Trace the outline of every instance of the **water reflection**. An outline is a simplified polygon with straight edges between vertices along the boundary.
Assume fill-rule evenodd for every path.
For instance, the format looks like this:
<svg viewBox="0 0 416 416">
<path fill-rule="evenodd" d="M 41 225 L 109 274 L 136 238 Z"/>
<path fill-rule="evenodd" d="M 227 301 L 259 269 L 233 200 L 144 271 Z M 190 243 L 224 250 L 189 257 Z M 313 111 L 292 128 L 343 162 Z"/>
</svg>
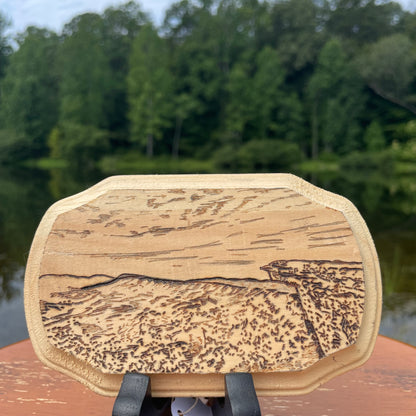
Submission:
<svg viewBox="0 0 416 416">
<path fill-rule="evenodd" d="M 56 200 L 78 192 L 90 186 L 102 178 L 96 171 L 71 174 L 69 170 L 54 171 L 48 172 L 31 169 L 10 169 L 0 168 L 0 347 L 28 337 L 24 316 L 23 303 L 23 292 L 24 270 L 34 233 L 46 209 Z"/>
<path fill-rule="evenodd" d="M 393 293 L 385 296 L 382 323 L 382 333 L 390 337 L 415 345 L 416 323 L 416 298 L 414 293 Z"/>
<path fill-rule="evenodd" d="M 304 178 L 323 188 L 340 194 L 353 201 L 365 219 L 373 236 L 379 256 L 383 277 L 384 305 L 381 332 L 387 335 L 416 345 L 416 259 L 414 252 L 416 237 L 416 178 L 412 176 L 392 177 L 380 174 L 319 175 Z M 102 179 L 104 175 L 97 171 L 75 171 L 60 169 L 45 171 L 26 169 L 15 170 L 2 168 L 0 174 L 0 347 L 27 337 L 23 311 L 23 286 L 24 268 L 34 233 L 45 211 L 54 201 L 83 190 Z"/>
<path fill-rule="evenodd" d="M 34 231 L 45 207 L 53 201 L 44 185 L 45 179 L 49 176 L 42 173 L 17 170 L 7 170 L 1 169 L 0 174 L 0 275 L 1 282 L 0 301 L 9 300 L 19 292 L 12 283 L 23 279 L 23 267 L 25 263 Z"/>
</svg>

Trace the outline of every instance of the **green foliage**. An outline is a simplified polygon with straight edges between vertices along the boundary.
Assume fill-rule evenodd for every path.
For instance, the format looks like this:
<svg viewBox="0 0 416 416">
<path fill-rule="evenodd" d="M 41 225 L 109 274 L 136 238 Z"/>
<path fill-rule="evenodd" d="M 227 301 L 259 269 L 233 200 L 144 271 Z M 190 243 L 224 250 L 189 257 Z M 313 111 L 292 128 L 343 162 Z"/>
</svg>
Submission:
<svg viewBox="0 0 416 416">
<path fill-rule="evenodd" d="M 131 130 L 131 141 L 141 147 L 146 144 L 146 152 L 148 157 L 152 157 L 154 153 L 154 141 L 162 139 L 164 128 L 168 127 L 170 123 L 169 117 L 172 110 L 172 78 L 168 68 L 168 53 L 165 42 L 151 25 L 146 25 L 141 30 L 134 42 L 130 60 L 130 69 L 128 77 L 128 90 L 130 107 L 129 115 Z"/>
<path fill-rule="evenodd" d="M 171 158 L 166 155 L 161 156 L 157 156 L 151 159 L 145 157 L 140 153 L 130 151 L 122 155 L 107 156 L 102 159 L 99 164 L 101 171 L 107 174 L 178 174 L 201 173 L 214 173 L 214 168 L 211 161 L 205 161 L 194 159 L 184 159 L 176 160 Z"/>
<path fill-rule="evenodd" d="M 83 165 L 85 167 L 92 167 L 96 161 L 110 150 L 110 143 L 108 131 L 99 129 L 96 126 L 79 124 L 67 122 L 62 124 L 52 132 L 51 152 L 57 151 L 58 155 L 68 160 L 73 164 Z"/>
<path fill-rule="evenodd" d="M 288 143 L 282 140 L 251 140 L 240 148 L 239 155 L 240 159 L 239 163 L 243 171 L 258 172 L 267 172 L 280 171 L 288 169 L 295 164 L 301 162 L 303 158 L 303 154 L 295 143 Z"/>
<path fill-rule="evenodd" d="M 415 164 L 416 162 L 416 137 L 415 137 L 402 144 L 397 143 L 393 143 L 392 149 L 395 159 L 400 162 L 410 163 Z"/>
<path fill-rule="evenodd" d="M 70 168 L 70 162 L 64 159 L 54 158 L 49 158 L 45 157 L 47 158 L 41 158 L 34 161 L 30 161 L 30 160 L 24 163 L 25 168 L 26 167 L 35 168 L 51 172 L 52 171 L 57 169 L 61 169 Z"/>
<path fill-rule="evenodd" d="M 405 133 L 408 139 L 416 139 L 416 120 L 412 120 L 405 124 Z"/>
<path fill-rule="evenodd" d="M 0 131 L 0 164 L 9 164 L 22 160 L 26 159 L 32 156 L 32 150 L 33 148 L 31 140 L 29 137 L 12 129 L 4 129 Z"/>
<path fill-rule="evenodd" d="M 372 0 L 331 0 L 329 3 L 332 10 L 328 11 L 328 20 L 326 24 L 328 30 L 331 34 L 341 38 L 352 43 L 352 47 L 356 47 L 365 43 L 373 43 L 382 37 L 390 35 L 396 32 L 400 29 L 400 24 L 405 14 L 398 2 L 379 2 Z"/>
<path fill-rule="evenodd" d="M 252 87 L 253 95 L 253 111 L 254 115 L 253 126 L 254 137 L 264 138 L 274 136 L 277 127 L 276 124 L 275 116 L 279 108 L 279 102 L 282 95 L 281 87 L 285 78 L 285 73 L 281 65 L 277 52 L 270 47 L 267 46 L 257 54 L 256 61 L 256 70 L 253 79 Z"/>
<path fill-rule="evenodd" d="M 416 108 L 413 103 L 415 101 L 410 87 L 415 78 L 416 60 L 416 55 L 413 44 L 409 38 L 404 34 L 396 34 L 383 38 L 374 44 L 369 45 L 362 56 L 358 59 L 360 72 L 370 88 L 377 94 L 411 111 L 416 115 Z"/>
<path fill-rule="evenodd" d="M 233 147 L 227 146 L 220 149 L 215 156 L 215 162 L 216 166 L 220 171 L 235 172 L 276 172 L 288 170 L 292 166 L 303 161 L 304 155 L 296 144 L 278 140 L 265 139 L 263 140 L 252 140 L 246 143 L 236 151 Z"/>
<path fill-rule="evenodd" d="M 184 121 L 189 117 L 189 115 L 196 111 L 198 104 L 197 100 L 189 93 L 182 92 L 175 95 L 173 99 L 174 103 L 173 113 L 175 117 L 175 126 L 174 133 L 172 141 L 172 158 L 178 158 L 179 154 L 182 131 Z"/>
<path fill-rule="evenodd" d="M 343 157 L 340 161 L 340 168 L 346 171 L 367 172 L 377 170 L 381 172 L 386 175 L 391 175 L 394 171 L 394 158 L 393 153 L 389 150 L 385 150 L 377 153 L 363 152 L 353 152 Z"/>
<path fill-rule="evenodd" d="M 62 149 L 62 134 L 60 130 L 56 125 L 51 131 L 49 135 L 47 145 L 48 143 L 49 152 L 49 156 L 53 159 L 58 159 L 62 158 L 63 154 Z"/>
<path fill-rule="evenodd" d="M 401 286 L 403 285 L 404 281 L 403 277 L 405 273 L 403 265 L 403 254 L 401 250 L 399 244 L 394 247 L 392 259 L 389 263 L 387 260 L 382 261 L 380 265 L 383 277 L 383 296 L 390 295 L 390 294 L 400 292 Z"/>
<path fill-rule="evenodd" d="M 295 92 L 285 92 L 284 87 L 286 72 L 281 65 L 279 57 L 276 51 L 267 45 L 266 47 L 257 53 L 255 61 L 251 63 L 249 55 L 242 57 L 241 62 L 237 62 L 231 69 L 226 87 L 228 94 L 225 110 L 225 128 L 222 137 L 225 144 L 233 144 L 238 146 L 253 137 L 267 138 L 276 137 L 290 141 L 300 143 L 304 137 L 305 129 L 305 123 L 302 105 Z"/>
<path fill-rule="evenodd" d="M 301 101 L 296 92 L 282 90 L 279 100 L 279 105 L 276 116 L 276 122 L 274 132 L 276 137 L 292 142 L 297 143 L 302 149 L 305 154 L 307 146 L 306 141 L 309 132 L 307 127 L 305 109 Z"/>
<path fill-rule="evenodd" d="M 8 21 L 0 14 L 0 158 L 2 162 L 47 157 L 46 161 L 67 159 L 74 163 L 93 164 L 103 157 L 113 155 L 108 160 L 124 160 L 122 155 L 138 152 L 163 163 L 171 169 L 183 169 L 182 160 L 207 159 L 223 170 L 246 171 L 270 171 L 290 168 L 307 158 L 313 159 L 320 170 L 329 164 L 334 171 L 340 158 L 344 167 L 372 166 L 376 169 L 393 157 L 396 169 L 409 172 L 413 153 L 412 140 L 416 137 L 413 118 L 416 113 L 416 53 L 412 42 L 416 39 L 416 21 L 412 13 L 403 11 L 397 3 L 368 0 L 332 0 L 328 3 L 309 0 L 182 0 L 170 5 L 161 28 L 156 28 L 134 0 L 106 10 L 102 14 L 87 13 L 74 17 L 58 35 L 44 29 L 30 28 L 18 37 L 18 47 L 12 52 L 8 37 L 4 35 Z M 325 154 L 334 159 L 324 161 Z"/>
<path fill-rule="evenodd" d="M 271 45 L 277 48 L 278 53 L 281 58 L 284 65 L 292 72 L 299 71 L 314 63 L 321 47 L 325 40 L 324 32 L 321 27 L 322 23 L 322 10 L 319 9 L 318 3 L 312 0 L 292 0 L 290 1 L 279 1 L 274 3 L 271 10 Z"/>
<path fill-rule="evenodd" d="M 15 169 L 11 166 L 4 168 L 0 167 L 0 253 L 0 302 L 20 294 L 20 290 L 16 290 L 16 282 L 24 280 L 24 268 L 32 239 L 40 218 L 48 205 L 52 203 L 51 199 L 44 184 L 45 177 L 42 173 L 31 170 Z"/>
<path fill-rule="evenodd" d="M 107 117 L 108 96 L 112 86 L 109 59 L 103 47 L 102 19 L 99 15 L 88 13 L 76 17 L 64 27 L 64 38 L 60 50 L 60 110 L 60 122 L 64 123 L 68 122 L 83 125 L 91 125 L 101 129 L 106 129 L 109 125 Z"/>
<path fill-rule="evenodd" d="M 364 56 L 361 57 L 361 73 L 373 88 L 382 90 L 394 97 L 400 97 L 407 93 L 410 84 L 414 78 L 414 72 L 416 61 L 416 57 L 412 43 L 409 38 L 402 34 L 396 34 L 389 37 L 384 38 L 369 47 Z"/>
<path fill-rule="evenodd" d="M 344 153 L 359 148 L 359 137 L 361 133 L 360 118 L 364 103 L 363 86 L 354 67 L 347 59 L 339 39 L 330 39 L 321 50 L 315 70 L 309 82 L 308 91 L 312 111 L 312 154 L 315 159 L 322 145 L 326 152 Z"/>
<path fill-rule="evenodd" d="M 366 145 L 366 149 L 371 152 L 375 152 L 380 151 L 384 149 L 386 145 L 386 140 L 381 126 L 378 121 L 374 120 L 366 129 L 364 135 L 364 141 Z"/>
<path fill-rule="evenodd" d="M 26 153 L 36 157 L 46 151 L 46 138 L 50 130 L 56 122 L 58 117 L 58 84 L 56 66 L 56 57 L 58 45 L 58 37 L 53 33 L 44 29 L 29 27 L 19 40 L 19 49 L 11 56 L 7 72 L 2 82 L 2 95 L 1 116 L 3 127 L 14 133 L 8 137 L 14 136 L 21 144 L 15 143 L 15 146 L 27 146 Z M 20 152 L 22 156 L 25 152 Z"/>
<path fill-rule="evenodd" d="M 129 69 L 129 59 L 133 42 L 143 25 L 149 22 L 149 17 L 143 12 L 138 4 L 132 1 L 130 1 L 117 7 L 111 7 L 105 10 L 102 16 L 102 48 L 108 59 L 111 80 L 111 84 L 106 95 L 106 103 L 105 110 L 109 130 L 113 132 L 113 136 L 120 136 L 127 140 L 128 132 L 128 120 L 127 77 Z"/>
<path fill-rule="evenodd" d="M 0 11 L 0 80 L 4 76 L 9 59 L 9 56 L 12 50 L 10 44 L 9 38 L 5 33 L 8 28 L 10 23 L 6 17 Z"/>
<path fill-rule="evenodd" d="M 250 76 L 250 69 L 247 62 L 242 63 L 237 62 L 230 71 L 226 89 L 228 96 L 224 112 L 225 114 L 223 141 L 225 144 L 240 145 L 242 142 L 247 125 L 252 120 L 253 114 L 253 101 L 254 89 L 252 88 Z"/>
</svg>

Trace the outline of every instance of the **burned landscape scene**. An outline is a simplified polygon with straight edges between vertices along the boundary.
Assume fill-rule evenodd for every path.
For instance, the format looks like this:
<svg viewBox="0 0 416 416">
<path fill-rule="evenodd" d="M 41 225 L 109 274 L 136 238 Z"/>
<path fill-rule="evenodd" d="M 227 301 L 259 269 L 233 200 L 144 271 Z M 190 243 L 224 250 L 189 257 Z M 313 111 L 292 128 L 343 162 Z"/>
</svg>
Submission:
<svg viewBox="0 0 416 416">
<path fill-rule="evenodd" d="M 360 254 L 349 225 L 342 213 L 322 206 L 289 189 L 227 189 L 175 190 L 161 191 L 120 190 L 108 192 L 87 204 L 58 216 L 49 235 L 44 252 L 39 279 L 40 306 L 43 325 L 49 342 L 106 373 L 137 371 L 148 373 L 223 373 L 235 371 L 266 372 L 301 370 L 354 343 L 357 338 L 364 307 L 364 278 Z"/>
</svg>

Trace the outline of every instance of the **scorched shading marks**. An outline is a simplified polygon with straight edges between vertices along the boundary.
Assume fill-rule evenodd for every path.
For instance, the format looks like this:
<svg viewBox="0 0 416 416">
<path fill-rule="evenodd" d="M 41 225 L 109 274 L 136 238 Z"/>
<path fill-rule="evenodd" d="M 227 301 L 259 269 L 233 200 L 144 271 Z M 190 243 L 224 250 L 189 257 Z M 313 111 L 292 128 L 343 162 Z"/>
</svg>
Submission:
<svg viewBox="0 0 416 416">
<path fill-rule="evenodd" d="M 260 268 L 268 274 L 269 279 L 237 279 L 217 277 L 180 280 L 163 279 L 135 274 L 123 274 L 113 278 L 109 276 L 93 276 L 95 282 L 88 285 L 88 277 L 65 276 L 65 284 L 59 290 L 44 296 L 41 302 L 42 319 L 49 341 L 58 348 L 63 348 L 75 356 L 108 373 L 123 373 L 127 371 L 138 371 L 148 373 L 223 373 L 235 371 L 270 372 L 305 369 L 320 359 L 354 343 L 358 335 L 364 304 L 364 281 L 361 263 L 338 261 L 276 260 Z M 40 278 L 40 286 L 53 287 L 53 282 L 64 278 L 58 275 L 45 275 Z"/>
</svg>

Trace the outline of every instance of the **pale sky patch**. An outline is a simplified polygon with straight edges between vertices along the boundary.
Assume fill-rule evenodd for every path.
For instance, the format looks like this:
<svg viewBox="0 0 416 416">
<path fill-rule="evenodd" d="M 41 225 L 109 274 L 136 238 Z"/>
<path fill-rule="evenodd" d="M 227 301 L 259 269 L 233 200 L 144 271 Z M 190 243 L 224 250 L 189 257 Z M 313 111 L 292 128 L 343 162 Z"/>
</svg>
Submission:
<svg viewBox="0 0 416 416">
<path fill-rule="evenodd" d="M 108 0 L 0 0 L 0 10 L 12 23 L 10 33 L 15 34 L 23 31 L 29 26 L 45 27 L 59 33 L 65 24 L 71 21 L 72 18 L 80 14 L 89 12 L 102 13 L 106 8 L 126 3 L 126 1 Z M 148 13 L 156 24 L 160 24 L 162 22 L 166 9 L 175 1 L 171 0 L 143 0 L 138 2 L 144 11 Z"/>
<path fill-rule="evenodd" d="M 64 25 L 77 15 L 88 12 L 102 13 L 107 7 L 120 5 L 126 2 L 121 0 L 0 0 L 0 11 L 13 22 L 9 33 L 14 34 L 24 31 L 28 26 L 33 25 L 39 27 L 45 27 L 59 33 L 62 29 Z M 142 0 L 138 2 L 144 11 L 148 13 L 154 22 L 158 25 L 163 21 L 165 11 L 176 0 Z M 397 0 L 407 10 L 414 12 L 416 11 L 416 0 Z"/>
</svg>

